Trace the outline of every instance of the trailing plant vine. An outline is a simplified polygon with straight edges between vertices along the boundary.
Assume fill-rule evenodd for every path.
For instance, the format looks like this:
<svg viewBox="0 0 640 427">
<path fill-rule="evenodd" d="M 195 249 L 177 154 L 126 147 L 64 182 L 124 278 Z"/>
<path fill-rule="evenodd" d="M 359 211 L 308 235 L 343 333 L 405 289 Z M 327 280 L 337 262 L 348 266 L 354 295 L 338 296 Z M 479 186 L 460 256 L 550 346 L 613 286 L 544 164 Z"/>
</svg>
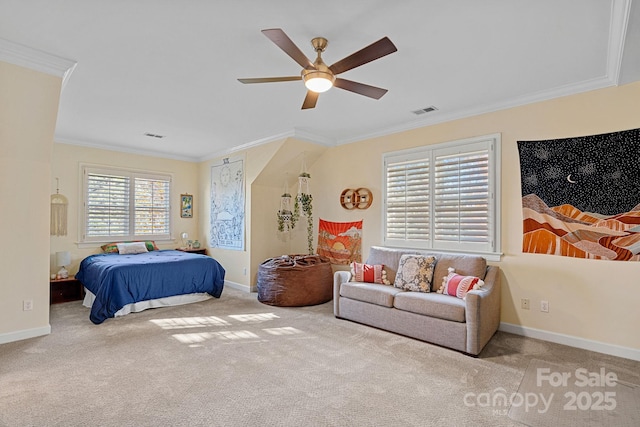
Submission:
<svg viewBox="0 0 640 427">
<path fill-rule="evenodd" d="M 307 233 L 308 253 L 311 254 L 313 253 L 313 230 L 312 201 L 313 199 L 311 194 L 301 193 L 296 197 L 294 207 L 294 211 L 292 217 L 292 222 L 295 223 L 299 219 L 300 213 L 300 207 L 302 207 L 302 211 L 307 219 Z"/>
</svg>

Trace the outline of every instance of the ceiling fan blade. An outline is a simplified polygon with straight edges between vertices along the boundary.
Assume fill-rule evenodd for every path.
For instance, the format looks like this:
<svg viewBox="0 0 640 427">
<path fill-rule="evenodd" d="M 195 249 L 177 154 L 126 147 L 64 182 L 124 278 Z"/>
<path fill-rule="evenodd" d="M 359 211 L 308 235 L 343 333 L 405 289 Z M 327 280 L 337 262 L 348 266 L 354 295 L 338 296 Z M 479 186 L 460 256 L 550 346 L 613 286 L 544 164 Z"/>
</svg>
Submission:
<svg viewBox="0 0 640 427">
<path fill-rule="evenodd" d="M 306 56 L 283 31 L 284 30 L 278 28 L 276 29 L 268 29 L 262 30 L 262 33 L 278 46 L 301 66 L 306 69 L 314 69 L 313 62 L 309 60 Z"/>
<path fill-rule="evenodd" d="M 329 68 L 336 75 L 344 72 L 367 63 L 397 51 L 396 47 L 387 36 L 368 46 L 331 65 Z"/>
<path fill-rule="evenodd" d="M 319 93 L 308 90 L 304 101 L 301 109 L 308 109 L 315 108 L 319 94 Z"/>
<path fill-rule="evenodd" d="M 377 87 L 364 84 L 340 78 L 336 78 L 333 86 L 346 90 L 375 99 L 379 99 L 388 92 L 388 90 Z"/>
<path fill-rule="evenodd" d="M 285 77 L 278 77 L 256 78 L 240 78 L 237 80 L 244 84 L 261 83 L 278 82 L 293 81 L 300 80 L 303 78 L 300 76 L 289 76 Z"/>
</svg>

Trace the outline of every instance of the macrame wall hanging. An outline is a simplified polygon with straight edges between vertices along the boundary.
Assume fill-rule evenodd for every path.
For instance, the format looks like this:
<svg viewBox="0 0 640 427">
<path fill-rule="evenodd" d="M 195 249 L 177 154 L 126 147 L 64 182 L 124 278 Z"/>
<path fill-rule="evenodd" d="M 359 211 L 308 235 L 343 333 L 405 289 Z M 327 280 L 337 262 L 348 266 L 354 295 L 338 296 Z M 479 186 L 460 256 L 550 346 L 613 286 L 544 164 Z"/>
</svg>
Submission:
<svg viewBox="0 0 640 427">
<path fill-rule="evenodd" d="M 67 236 L 67 217 L 68 199 L 63 195 L 59 193 L 59 179 L 56 177 L 56 194 L 51 194 L 51 210 L 50 235 L 59 236 Z"/>
</svg>

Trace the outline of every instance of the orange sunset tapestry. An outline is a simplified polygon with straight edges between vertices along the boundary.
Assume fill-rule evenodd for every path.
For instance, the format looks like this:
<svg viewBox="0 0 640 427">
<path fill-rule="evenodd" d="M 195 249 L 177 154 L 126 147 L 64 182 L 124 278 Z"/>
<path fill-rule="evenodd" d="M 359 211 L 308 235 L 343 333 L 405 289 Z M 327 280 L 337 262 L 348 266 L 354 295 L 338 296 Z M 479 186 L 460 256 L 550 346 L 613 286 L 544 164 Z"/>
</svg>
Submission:
<svg viewBox="0 0 640 427">
<path fill-rule="evenodd" d="M 332 264 L 342 264 L 347 265 L 353 262 L 361 262 L 362 257 L 361 252 L 362 220 L 353 222 L 331 222 L 319 219 L 319 229 L 317 253 L 328 258 Z"/>
<path fill-rule="evenodd" d="M 540 141 L 518 141 L 521 171 L 523 222 L 523 252 L 556 255 L 578 258 L 629 261 L 640 261 L 640 168 L 638 164 L 640 157 L 640 128 L 625 131 L 582 137 Z"/>
</svg>

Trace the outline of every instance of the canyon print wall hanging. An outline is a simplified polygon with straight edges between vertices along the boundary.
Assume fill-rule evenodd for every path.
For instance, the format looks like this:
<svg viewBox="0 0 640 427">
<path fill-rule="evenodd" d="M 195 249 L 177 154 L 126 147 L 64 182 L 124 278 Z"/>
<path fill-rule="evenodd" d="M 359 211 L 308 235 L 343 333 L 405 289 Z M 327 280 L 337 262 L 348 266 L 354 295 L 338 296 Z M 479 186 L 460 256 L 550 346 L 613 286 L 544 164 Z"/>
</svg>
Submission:
<svg viewBox="0 0 640 427">
<path fill-rule="evenodd" d="M 521 171 L 523 222 L 523 252 L 592 259 L 632 261 L 640 261 L 640 128 L 625 131 L 573 138 L 535 141 L 518 141 Z"/>
</svg>

